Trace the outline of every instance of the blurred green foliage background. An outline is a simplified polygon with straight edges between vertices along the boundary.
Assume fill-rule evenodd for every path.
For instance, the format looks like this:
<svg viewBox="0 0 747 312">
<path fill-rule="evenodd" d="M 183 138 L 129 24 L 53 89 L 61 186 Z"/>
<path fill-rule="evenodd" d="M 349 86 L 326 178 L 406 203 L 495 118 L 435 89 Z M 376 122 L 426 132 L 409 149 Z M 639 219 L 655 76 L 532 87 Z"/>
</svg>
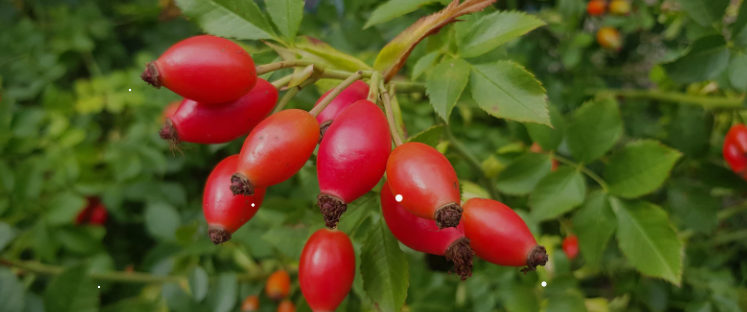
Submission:
<svg viewBox="0 0 747 312">
<path fill-rule="evenodd" d="M 0 260 L 0 312 L 128 311 L 238 311 L 240 301 L 249 294 L 260 294 L 267 275 L 281 267 L 294 273 L 305 239 L 324 224 L 315 204 L 319 190 L 313 158 L 294 178 L 269 189 L 261 211 L 227 243 L 216 247 L 209 241 L 201 208 L 202 189 L 209 172 L 221 159 L 239 152 L 243 140 L 217 145 L 185 144 L 183 154 L 174 154 L 158 135 L 163 107 L 180 98 L 167 90 L 150 88 L 138 78 L 144 65 L 181 39 L 202 33 L 197 25 L 183 18 L 169 0 L 0 0 Z M 519 212 L 550 253 L 551 264 L 534 274 L 522 275 L 514 268 L 502 268 L 477 259 L 474 276 L 465 282 L 445 272 L 451 267 L 439 257 L 426 256 L 403 247 L 409 264 L 408 311 L 736 311 L 747 310 L 747 276 L 746 183 L 727 169 L 720 154 L 724 134 L 740 110 L 630 98 L 618 98 L 625 131 L 615 148 L 640 137 L 659 140 L 684 153 L 665 186 L 644 198 L 665 208 L 685 243 L 683 280 L 680 286 L 639 274 L 622 255 L 614 239 L 605 247 L 600 261 L 592 266 L 579 259 L 570 262 L 560 249 L 560 239 L 573 231 L 570 215 L 543 221 L 533 219 L 527 209 L 527 196 L 500 194 L 502 200 Z M 659 64 L 676 58 L 693 41 L 714 31 L 690 20 L 686 11 L 665 8 L 679 2 L 635 1 L 633 15 L 596 20 L 586 17 L 584 0 L 531 1 L 515 0 L 496 3 L 497 9 L 528 11 L 549 24 L 481 57 L 486 62 L 510 58 L 530 69 L 545 86 L 553 110 L 564 119 L 601 90 L 631 88 L 681 92 L 696 97 L 735 97 L 747 88 L 738 66 L 708 80 L 686 85 L 667 76 Z M 464 196 L 486 196 L 512 182 L 499 174 L 517 158 L 525 155 L 538 130 L 520 123 L 492 118 L 467 96 L 457 106 L 448 126 L 456 139 L 442 138 L 440 145 L 464 182 Z M 372 64 L 379 49 L 418 18 L 444 7 L 436 0 L 415 12 L 363 30 L 371 11 L 382 2 L 374 0 L 308 0 L 300 34 L 320 38 L 337 49 Z M 371 229 L 381 224 L 377 195 L 372 193 L 354 203 L 341 221 L 341 229 L 349 234 L 358 250 Z M 434 112 L 423 92 L 397 94 L 408 134 L 413 135 L 443 122 Z M 100 197 L 110 214 L 105 227 L 73 224 L 88 197 Z M 607 52 L 594 43 L 594 26 L 599 23 L 620 28 L 626 42 L 621 52 Z M 338 311 L 374 311 L 360 278 L 356 278 L 353 290 Z M 418 45 L 401 74 L 411 76 L 417 60 L 455 32 L 444 31 Z M 288 106 L 310 109 L 323 90 L 307 87 Z M 276 60 L 259 42 L 243 42 L 259 64 Z M 309 311 L 296 284 L 291 295 L 301 311 Z M 274 311 L 275 304 L 262 295 L 261 311 Z M 484 190 L 485 179 L 498 182 L 497 190 Z M 557 154 L 569 155 L 567 143 L 560 143 Z M 590 162 L 589 170 L 600 171 L 604 165 Z M 727 11 L 727 19 L 735 15 L 735 2 Z M 127 275 L 128 267 L 145 274 Z M 743 55 L 743 49 L 736 47 L 733 55 Z"/>
</svg>

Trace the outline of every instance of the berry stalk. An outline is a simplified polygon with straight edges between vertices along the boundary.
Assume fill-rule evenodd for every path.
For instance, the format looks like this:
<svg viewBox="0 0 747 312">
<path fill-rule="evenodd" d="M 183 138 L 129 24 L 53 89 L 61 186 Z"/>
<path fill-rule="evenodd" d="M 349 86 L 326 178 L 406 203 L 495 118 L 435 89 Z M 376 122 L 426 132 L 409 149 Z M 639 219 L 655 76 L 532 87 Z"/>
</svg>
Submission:
<svg viewBox="0 0 747 312">
<path fill-rule="evenodd" d="M 318 65 L 313 62 L 306 60 L 294 60 L 290 61 L 284 61 L 262 65 L 256 67 L 257 75 L 262 75 L 271 72 L 284 69 L 296 67 L 306 67 L 312 65 Z"/>
<path fill-rule="evenodd" d="M 279 79 L 274 81 L 271 83 L 275 88 L 279 90 L 288 85 L 293 76 L 293 74 L 289 74 L 289 75 L 283 77 Z"/>
<path fill-rule="evenodd" d="M 312 76 L 312 77 L 304 81 L 304 82 L 297 86 L 290 88 L 283 97 L 282 97 L 273 111 L 272 114 L 282 111 L 285 105 L 296 95 L 304 88 L 315 83 L 319 79 Z"/>
<path fill-rule="evenodd" d="M 367 98 L 369 102 L 377 103 L 379 98 L 379 89 L 378 87 L 381 81 L 382 77 L 382 75 L 378 72 L 374 72 L 371 76 L 369 83 L 369 93 Z"/>
<path fill-rule="evenodd" d="M 391 100 L 388 91 L 381 84 L 380 88 L 380 92 L 382 92 L 382 96 L 386 114 L 387 118 L 395 145 L 395 146 L 399 146 L 403 144 L 402 138 L 400 136 L 397 130 L 396 123 L 394 119 L 394 114 L 391 105 Z"/>
<path fill-rule="evenodd" d="M 327 97 L 309 112 L 312 116 L 316 117 L 322 111 L 333 101 L 335 97 L 339 95 L 344 89 L 348 87 L 356 81 L 363 78 L 363 71 L 359 70 L 350 76 L 328 94 Z"/>
</svg>

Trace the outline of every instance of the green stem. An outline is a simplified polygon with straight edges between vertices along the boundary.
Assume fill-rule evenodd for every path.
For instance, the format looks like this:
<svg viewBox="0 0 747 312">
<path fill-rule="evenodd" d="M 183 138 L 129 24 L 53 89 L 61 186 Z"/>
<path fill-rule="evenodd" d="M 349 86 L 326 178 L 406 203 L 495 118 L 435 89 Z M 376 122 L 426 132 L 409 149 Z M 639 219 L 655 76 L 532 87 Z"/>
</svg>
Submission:
<svg viewBox="0 0 747 312">
<path fill-rule="evenodd" d="M 369 93 L 367 99 L 373 103 L 377 103 L 379 98 L 379 87 L 378 87 L 381 81 L 382 77 L 381 73 L 375 72 L 374 72 L 371 77 L 369 83 Z"/>
<path fill-rule="evenodd" d="M 304 88 L 310 85 L 315 83 L 318 79 L 314 77 L 311 77 L 299 85 L 289 89 L 280 100 L 273 111 L 272 114 L 282 111 L 287 103 Z"/>
<path fill-rule="evenodd" d="M 747 229 L 740 230 L 728 233 L 716 235 L 712 240 L 713 245 L 717 245 L 722 244 L 734 241 L 744 241 L 747 237 Z"/>
<path fill-rule="evenodd" d="M 391 99 L 388 92 L 383 84 L 379 84 L 379 92 L 381 92 L 386 115 L 390 127 L 390 131 L 395 144 L 395 146 L 399 146 L 403 144 L 403 141 L 398 132 L 391 103 Z"/>
<path fill-rule="evenodd" d="M 322 75 L 321 78 L 328 79 L 337 79 L 342 80 L 347 79 L 351 74 L 352 76 L 353 72 L 338 70 L 326 69 Z M 369 78 L 373 75 L 374 71 L 366 70 L 361 70 L 363 79 L 364 78 Z"/>
<path fill-rule="evenodd" d="M 588 176 L 592 179 L 596 181 L 602 188 L 604 192 L 608 192 L 609 187 L 607 183 L 600 177 L 595 173 L 581 164 L 572 161 L 568 159 L 558 155 L 554 153 L 551 153 L 551 157 L 556 160 L 570 166 L 575 168 Z"/>
<path fill-rule="evenodd" d="M 305 60 L 293 60 L 291 61 L 284 61 L 262 65 L 256 67 L 256 71 L 258 76 L 271 72 L 283 69 L 291 68 L 296 67 L 306 67 L 310 65 L 318 65 L 311 61 Z"/>
<path fill-rule="evenodd" d="M 466 148 L 452 133 L 450 129 L 448 129 L 447 134 L 450 144 L 458 154 L 467 161 L 471 168 L 472 167 L 474 171 L 478 173 L 481 177 L 480 179 L 484 187 L 486 188 L 492 199 L 501 200 L 501 196 L 496 190 L 492 180 L 486 176 L 481 164 L 474 155 L 471 154 Z"/>
<path fill-rule="evenodd" d="M 272 82 L 271 84 L 278 90 L 288 85 L 293 76 L 293 74 L 290 74 Z"/>
<path fill-rule="evenodd" d="M 311 110 L 309 113 L 316 117 L 323 109 L 333 101 L 335 97 L 339 95 L 342 91 L 356 81 L 363 77 L 363 71 L 358 71 L 350 76 L 334 89 L 326 96 L 322 102 Z"/>
<path fill-rule="evenodd" d="M 133 272 L 111 271 L 113 272 L 90 273 L 89 277 L 95 280 L 124 283 L 138 283 L 155 284 L 177 282 L 185 281 L 189 278 L 185 276 L 175 275 L 154 275 L 146 273 L 137 272 Z M 44 264 L 34 261 L 25 261 L 4 259 L 0 259 L 0 266 L 13 267 L 19 268 L 23 271 L 43 275 L 58 275 L 65 271 L 65 267 Z M 239 281 L 259 281 L 264 280 L 270 275 L 261 271 L 254 274 L 242 274 L 237 277 Z"/>
<path fill-rule="evenodd" d="M 722 221 L 727 219 L 734 215 L 744 211 L 747 211 L 747 204 L 742 204 L 744 205 L 738 206 L 730 207 L 718 212 L 717 216 L 719 221 Z"/>
<path fill-rule="evenodd" d="M 699 95 L 693 95 L 675 92 L 667 92 L 656 90 L 615 89 L 607 90 L 591 90 L 586 92 L 603 96 L 619 96 L 631 98 L 637 98 L 650 99 L 694 105 L 698 105 L 708 109 L 740 109 L 744 107 L 742 103 L 743 98 L 711 97 Z"/>
</svg>

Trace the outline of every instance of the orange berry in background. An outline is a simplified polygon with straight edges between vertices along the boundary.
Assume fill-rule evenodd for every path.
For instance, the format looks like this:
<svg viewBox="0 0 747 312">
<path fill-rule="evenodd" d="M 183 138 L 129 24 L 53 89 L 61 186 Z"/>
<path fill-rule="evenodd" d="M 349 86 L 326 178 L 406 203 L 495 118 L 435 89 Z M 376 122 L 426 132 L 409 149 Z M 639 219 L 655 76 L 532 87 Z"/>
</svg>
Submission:
<svg viewBox="0 0 747 312">
<path fill-rule="evenodd" d="M 257 295 L 251 295 L 246 297 L 242 303 L 241 307 L 241 311 L 244 312 L 251 312 L 258 311 L 259 309 L 259 299 Z"/>
<path fill-rule="evenodd" d="M 596 16 L 604 14 L 606 10 L 606 2 L 603 0 L 592 0 L 587 3 L 587 12 L 589 15 Z"/>
<path fill-rule="evenodd" d="M 603 48 L 618 51 L 622 48 L 622 41 L 620 33 L 614 28 L 610 27 L 601 27 L 597 33 L 597 41 Z"/>
<path fill-rule="evenodd" d="M 171 118 L 178 109 L 182 101 L 174 101 L 166 106 L 163 111 L 161 117 L 161 123 L 165 122 L 166 118 Z"/>
<path fill-rule="evenodd" d="M 542 149 L 540 145 L 536 142 L 531 145 L 529 150 L 534 153 L 542 153 Z"/>
<path fill-rule="evenodd" d="M 266 283 L 265 289 L 267 296 L 276 301 L 280 301 L 288 296 L 290 289 L 290 283 L 291 283 L 289 274 L 283 270 L 279 270 L 270 275 Z"/>
<path fill-rule="evenodd" d="M 627 15 L 630 13 L 631 9 L 631 5 L 629 1 L 627 0 L 612 0 L 609 6 L 609 10 L 611 14 L 618 15 Z"/>
<path fill-rule="evenodd" d="M 278 312 L 294 312 L 296 311 L 295 306 L 293 303 L 287 300 L 283 300 L 279 305 L 277 311 Z"/>
</svg>

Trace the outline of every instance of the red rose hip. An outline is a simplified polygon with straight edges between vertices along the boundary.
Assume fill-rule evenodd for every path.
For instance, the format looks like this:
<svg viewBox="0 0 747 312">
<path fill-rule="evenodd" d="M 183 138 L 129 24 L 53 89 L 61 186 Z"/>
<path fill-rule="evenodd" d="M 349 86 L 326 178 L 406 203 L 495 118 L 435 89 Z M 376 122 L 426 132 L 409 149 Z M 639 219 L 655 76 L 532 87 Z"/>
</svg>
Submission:
<svg viewBox="0 0 747 312">
<path fill-rule="evenodd" d="M 506 266 L 528 266 L 521 271 L 525 272 L 535 270 L 537 266 L 546 264 L 548 257 L 544 246 L 538 245 L 530 230 L 520 216 L 507 206 L 497 201 L 488 199 L 473 198 L 464 203 L 463 221 L 466 237 L 470 239 L 470 245 L 478 257 L 495 264 Z"/>
<path fill-rule="evenodd" d="M 566 254 L 568 258 L 572 260 L 576 258 L 579 252 L 578 241 L 578 240 L 577 236 L 573 235 L 568 235 L 570 236 L 565 237 L 562 243 L 562 248 L 563 250 Z"/>
<path fill-rule="evenodd" d="M 397 202 L 389 187 L 388 182 L 385 182 L 380 194 L 382 213 L 388 227 L 394 236 L 405 245 L 414 250 L 435 255 L 445 255 L 447 259 L 454 262 L 454 272 L 462 277 L 462 281 L 472 275 L 472 261 L 474 253 L 469 246 L 469 239 L 465 238 L 463 224 L 459 224 L 456 228 L 447 228 L 440 231 L 434 220 L 421 218 L 409 213 L 401 204 Z"/>
<path fill-rule="evenodd" d="M 352 243 L 347 235 L 343 232 L 336 230 L 320 229 L 313 234 L 306 243 L 303 249 L 299 264 L 299 282 L 302 293 L 313 312 L 329 312 L 334 311 L 346 297 L 352 286 L 355 275 L 355 256 Z"/>
<path fill-rule="evenodd" d="M 188 99 L 184 100 L 174 115 L 166 120 L 160 132 L 161 138 L 168 140 L 173 144 L 177 144 L 181 141 L 204 144 L 226 143 L 247 134 L 271 112 L 278 99 L 278 93 L 272 84 L 263 79 L 259 79 L 252 91 L 236 100 L 226 103 L 215 105 L 207 105 Z"/>
<path fill-rule="evenodd" d="M 105 207 L 102 203 L 99 202 L 93 209 L 90 216 L 89 223 L 93 225 L 99 225 L 103 226 L 108 218 L 108 213 Z"/>
<path fill-rule="evenodd" d="M 369 91 L 369 86 L 361 80 L 358 80 L 345 89 L 336 97 L 333 100 L 325 109 L 316 116 L 316 117 L 320 125 L 320 127 L 322 137 L 334 119 L 346 109 L 347 107 L 360 100 L 364 100 L 367 98 Z M 333 90 L 330 90 L 320 97 L 315 106 L 319 105 Z"/>
<path fill-rule="evenodd" d="M 386 172 L 388 181 L 393 194 L 402 196 L 402 205 L 411 213 L 419 217 L 434 220 L 440 229 L 448 227 L 456 227 L 460 222 L 462 207 L 458 204 L 460 200 L 460 192 L 458 178 L 448 159 L 434 148 L 426 144 L 415 142 L 410 142 L 399 146 L 393 150 L 388 160 Z"/>
<path fill-rule="evenodd" d="M 272 115 L 257 125 L 244 142 L 238 162 L 238 168 L 236 172 L 231 178 L 231 191 L 235 194 L 252 195 L 255 188 L 263 188 L 278 184 L 288 179 L 301 169 L 313 152 L 317 144 L 320 135 L 319 126 L 315 118 L 306 111 L 297 109 L 288 109 Z"/>
<path fill-rule="evenodd" d="M 723 156 L 730 167 L 732 171 L 744 177 L 747 167 L 747 127 L 742 124 L 738 124 L 731 127 L 725 138 L 723 148 Z"/>
<path fill-rule="evenodd" d="M 386 169 L 386 165 L 392 144 L 386 116 L 375 104 L 367 100 L 360 100 L 350 106 L 341 113 L 330 127 L 320 145 L 317 158 L 317 171 L 319 184 L 321 192 L 318 196 L 318 205 L 325 219 L 327 227 L 334 228 L 337 224 L 342 213 L 346 211 L 347 204 L 357 199 L 372 189 L 381 179 Z"/>
<path fill-rule="evenodd" d="M 230 240 L 232 234 L 253 217 L 260 207 L 263 201 L 265 193 L 265 188 L 257 188 L 252 196 L 234 196 L 229 188 L 231 175 L 236 171 L 239 155 L 232 155 L 221 161 L 213 170 L 209 176 L 204 190 L 203 201 L 203 210 L 208 226 L 208 232 L 211 239 L 214 244 L 219 244 L 224 242 Z"/>
<path fill-rule="evenodd" d="M 164 87 L 184 97 L 205 104 L 217 104 L 235 100 L 252 90 L 257 81 L 257 77 L 255 65 L 250 55 L 237 44 L 227 39 L 208 35 L 202 35 L 189 38 L 177 43 L 164 52 L 158 60 L 148 63 L 140 78 L 157 88 Z"/>
</svg>

